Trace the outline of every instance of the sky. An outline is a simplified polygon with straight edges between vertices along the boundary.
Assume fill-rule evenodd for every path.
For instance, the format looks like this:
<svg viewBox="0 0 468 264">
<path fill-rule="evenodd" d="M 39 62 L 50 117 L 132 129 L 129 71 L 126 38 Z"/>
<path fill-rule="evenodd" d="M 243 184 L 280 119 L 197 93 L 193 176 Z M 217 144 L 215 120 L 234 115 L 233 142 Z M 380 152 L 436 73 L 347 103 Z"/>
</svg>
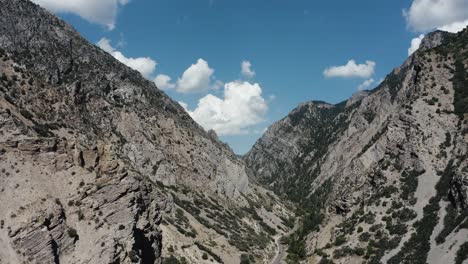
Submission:
<svg viewBox="0 0 468 264">
<path fill-rule="evenodd" d="M 394 68 L 399 66 L 413 52 L 418 48 L 424 35 L 436 29 L 457 32 L 468 24 L 468 0 L 359 0 L 355 1 L 343 0 L 316 1 L 304 0 L 60 0 L 32 0 L 38 4 L 60 16 L 86 38 L 114 56 L 118 60 L 137 70 L 146 78 L 153 81 L 172 98 L 180 103 L 193 118 L 207 130 L 214 129 L 222 140 L 228 143 L 237 154 L 243 154 L 247 152 L 268 126 L 284 117 L 300 103 L 315 100 L 337 103 L 345 100 L 358 91 L 374 88 Z"/>
</svg>

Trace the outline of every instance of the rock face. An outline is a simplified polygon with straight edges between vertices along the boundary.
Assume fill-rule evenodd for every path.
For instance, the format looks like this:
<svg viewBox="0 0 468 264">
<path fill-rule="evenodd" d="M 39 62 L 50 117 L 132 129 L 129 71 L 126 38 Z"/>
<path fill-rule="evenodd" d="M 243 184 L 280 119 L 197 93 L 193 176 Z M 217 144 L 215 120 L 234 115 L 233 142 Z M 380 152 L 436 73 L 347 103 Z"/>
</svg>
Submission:
<svg viewBox="0 0 468 264">
<path fill-rule="evenodd" d="M 172 100 L 137 72 L 120 63 L 110 55 L 89 43 L 64 22 L 33 3 L 25 0 L 0 0 L 0 201 L 0 210 L 4 213 L 0 217 L 0 263 L 162 263 L 163 257 L 184 259 L 190 263 L 238 263 L 241 256 L 248 259 L 266 260 L 275 247 L 272 237 L 288 230 L 282 219 L 287 219 L 289 212 L 273 194 L 249 182 L 243 161 L 239 160 L 225 144 L 221 143 L 213 133 L 207 133 L 189 117 L 180 105 Z M 211 256 L 205 260 L 204 253 Z"/>
<path fill-rule="evenodd" d="M 296 202 L 303 207 L 302 226 L 290 239 L 289 259 L 296 262 L 315 263 L 328 260 L 338 263 L 454 263 L 458 250 L 460 256 L 468 244 L 467 198 L 468 194 L 468 71 L 468 29 L 456 34 L 438 31 L 430 34 L 422 41 L 421 48 L 406 60 L 402 66 L 395 69 L 375 90 L 358 93 L 349 100 L 335 105 L 319 102 L 305 103 L 293 110 L 288 116 L 271 126 L 244 158 L 246 163 L 258 180 L 279 194 Z"/>
</svg>

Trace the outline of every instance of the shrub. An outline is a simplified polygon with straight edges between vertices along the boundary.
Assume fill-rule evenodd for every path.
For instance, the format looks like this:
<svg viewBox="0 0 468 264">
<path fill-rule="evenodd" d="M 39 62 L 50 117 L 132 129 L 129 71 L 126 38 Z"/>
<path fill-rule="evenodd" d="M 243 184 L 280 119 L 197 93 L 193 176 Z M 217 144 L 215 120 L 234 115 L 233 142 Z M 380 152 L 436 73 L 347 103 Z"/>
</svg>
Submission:
<svg viewBox="0 0 468 264">
<path fill-rule="evenodd" d="M 169 257 L 164 259 L 163 262 L 163 264 L 182 264 L 182 262 L 178 260 L 175 256 L 172 255 L 170 256 Z M 138 262 L 138 259 L 137 260 Z"/>
<path fill-rule="evenodd" d="M 354 253 L 359 256 L 363 256 L 365 253 L 365 249 L 363 248 L 357 247 L 354 249 Z"/>
<path fill-rule="evenodd" d="M 73 228 L 68 228 L 67 231 L 68 236 L 69 236 L 75 240 L 73 241 L 77 241 L 79 238 L 77 231 Z"/>
<path fill-rule="evenodd" d="M 344 244 L 345 242 L 346 244 L 346 237 L 343 235 L 339 235 L 341 236 L 337 236 L 335 240 L 335 246 L 339 246 Z"/>
<path fill-rule="evenodd" d="M 438 213 L 440 209 L 439 201 L 447 195 L 454 172 L 453 160 L 449 161 L 449 162 L 441 176 L 439 181 L 436 185 L 436 195 L 429 200 L 429 204 L 423 208 L 424 215 L 422 219 L 414 223 L 415 233 L 413 233 L 409 240 L 405 243 L 399 253 L 391 258 L 388 262 L 390 264 L 395 264 L 404 262 L 418 264 L 425 264 L 427 259 L 427 255 L 430 248 L 430 238 L 434 229 L 438 222 Z"/>
<path fill-rule="evenodd" d="M 247 264 L 254 263 L 255 260 L 253 256 L 251 255 L 246 254 L 242 254 L 240 260 L 240 264 Z"/>
<path fill-rule="evenodd" d="M 464 242 L 466 243 L 462 244 L 456 254 L 455 264 L 462 264 L 467 258 L 468 260 L 468 242 Z"/>
<path fill-rule="evenodd" d="M 465 88 L 468 87 L 468 75 L 465 68 L 464 63 L 460 60 L 455 61 L 455 73 L 452 79 L 453 84 L 455 92 L 454 101 L 455 113 L 461 118 L 463 118 L 464 114 L 468 112 L 468 89 Z"/>
<path fill-rule="evenodd" d="M 202 257 L 206 260 L 207 258 L 208 260 L 208 255 L 206 255 L 207 254 L 208 254 L 219 263 L 223 263 L 222 259 L 217 255 L 213 252 L 207 247 L 198 242 L 195 242 L 195 244 L 200 250 L 205 251 Z M 205 254 L 206 256 L 206 258 L 205 259 Z"/>
<path fill-rule="evenodd" d="M 445 242 L 445 238 L 453 232 L 457 226 L 460 226 L 465 219 L 467 219 L 468 215 L 468 211 L 464 210 L 460 213 L 458 211 L 452 204 L 448 204 L 446 211 L 447 211 L 446 215 L 444 219 L 444 226 L 440 233 L 437 236 L 435 240 L 436 240 L 437 244 L 439 244 Z"/>
<path fill-rule="evenodd" d="M 334 251 L 333 256 L 335 258 L 341 258 L 350 255 L 354 255 L 354 250 L 348 246 L 345 246 L 345 247 L 337 249 Z"/>
<path fill-rule="evenodd" d="M 371 236 L 368 232 L 363 232 L 365 233 L 360 234 L 359 239 L 359 241 L 364 242 L 368 241 Z"/>
</svg>

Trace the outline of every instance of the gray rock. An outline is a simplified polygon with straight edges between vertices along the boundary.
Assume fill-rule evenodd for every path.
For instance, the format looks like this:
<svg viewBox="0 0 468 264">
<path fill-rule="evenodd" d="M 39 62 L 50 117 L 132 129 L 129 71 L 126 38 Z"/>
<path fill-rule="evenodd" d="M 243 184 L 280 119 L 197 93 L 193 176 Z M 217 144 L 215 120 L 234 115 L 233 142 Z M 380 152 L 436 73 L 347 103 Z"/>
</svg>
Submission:
<svg viewBox="0 0 468 264">
<path fill-rule="evenodd" d="M 465 86 L 455 87 L 456 83 L 467 83 L 466 68 L 468 64 L 466 52 L 468 28 L 457 34 L 438 31 L 428 34 L 422 42 L 421 48 L 396 69 L 374 90 L 357 93 L 350 100 L 334 105 L 321 102 L 302 103 L 287 116 L 271 126 L 244 157 L 245 162 L 257 179 L 280 195 L 296 202 L 310 211 L 323 213 L 324 217 L 320 224 L 314 226 L 311 220 L 305 228 L 310 234 L 303 239 L 313 264 L 319 262 L 325 254 L 334 256 L 334 263 L 364 263 L 365 258 L 348 256 L 342 246 L 366 248 L 370 239 L 386 242 L 382 250 L 371 257 L 371 262 L 396 263 L 403 261 L 410 263 L 416 259 L 423 259 L 429 263 L 453 262 L 460 245 L 467 241 L 466 229 L 457 229 L 451 221 L 456 216 L 458 224 L 467 220 L 467 128 L 467 114 L 457 113 L 454 102 L 466 100 L 466 93 L 459 91 Z M 397 212 L 401 208 L 405 209 L 410 218 L 401 221 Z M 432 235 L 418 227 L 417 222 L 423 219 L 424 227 L 434 230 Z M 438 201 L 439 210 L 430 215 L 431 206 L 430 201 Z M 369 237 L 363 238 L 354 230 L 358 225 Z M 416 243 L 430 243 L 426 248 L 417 247 Z M 461 61 L 466 67 L 456 66 L 456 60 Z M 335 244 L 337 237 L 346 240 Z M 370 216 L 367 224 L 362 216 Z M 428 217 L 437 221 L 432 225 Z M 457 70 L 458 79 L 453 78 Z M 378 236 L 373 233 L 380 229 Z M 411 239 L 412 244 L 404 244 Z"/>
</svg>

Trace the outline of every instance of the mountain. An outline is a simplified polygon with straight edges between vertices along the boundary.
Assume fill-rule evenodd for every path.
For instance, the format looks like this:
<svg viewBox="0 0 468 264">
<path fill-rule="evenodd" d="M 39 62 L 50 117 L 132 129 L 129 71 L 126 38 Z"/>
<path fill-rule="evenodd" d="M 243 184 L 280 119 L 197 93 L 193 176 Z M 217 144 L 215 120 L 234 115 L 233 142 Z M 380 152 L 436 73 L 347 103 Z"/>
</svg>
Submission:
<svg viewBox="0 0 468 264">
<path fill-rule="evenodd" d="M 278 249 L 277 239 L 291 228 L 290 218 L 292 207 L 248 177 L 245 165 L 213 132 L 206 132 L 175 102 L 139 73 L 120 63 L 110 55 L 87 41 L 63 21 L 27 0 L 0 0 L 0 201 L 0 263 L 164 263 L 233 263 L 268 262 Z"/>
<path fill-rule="evenodd" d="M 289 244 L 288 259 L 290 263 L 460 263 L 468 256 L 468 30 L 455 34 L 439 31 L 427 35 L 421 43 L 421 47 L 400 66 L 392 71 L 378 87 L 371 91 L 358 92 L 351 99 L 335 105 L 322 102 L 312 102 L 301 104 L 287 116 L 271 126 L 244 157 L 245 162 L 259 181 L 282 197 L 293 201 L 298 205 L 301 227 L 285 241 Z"/>
</svg>

